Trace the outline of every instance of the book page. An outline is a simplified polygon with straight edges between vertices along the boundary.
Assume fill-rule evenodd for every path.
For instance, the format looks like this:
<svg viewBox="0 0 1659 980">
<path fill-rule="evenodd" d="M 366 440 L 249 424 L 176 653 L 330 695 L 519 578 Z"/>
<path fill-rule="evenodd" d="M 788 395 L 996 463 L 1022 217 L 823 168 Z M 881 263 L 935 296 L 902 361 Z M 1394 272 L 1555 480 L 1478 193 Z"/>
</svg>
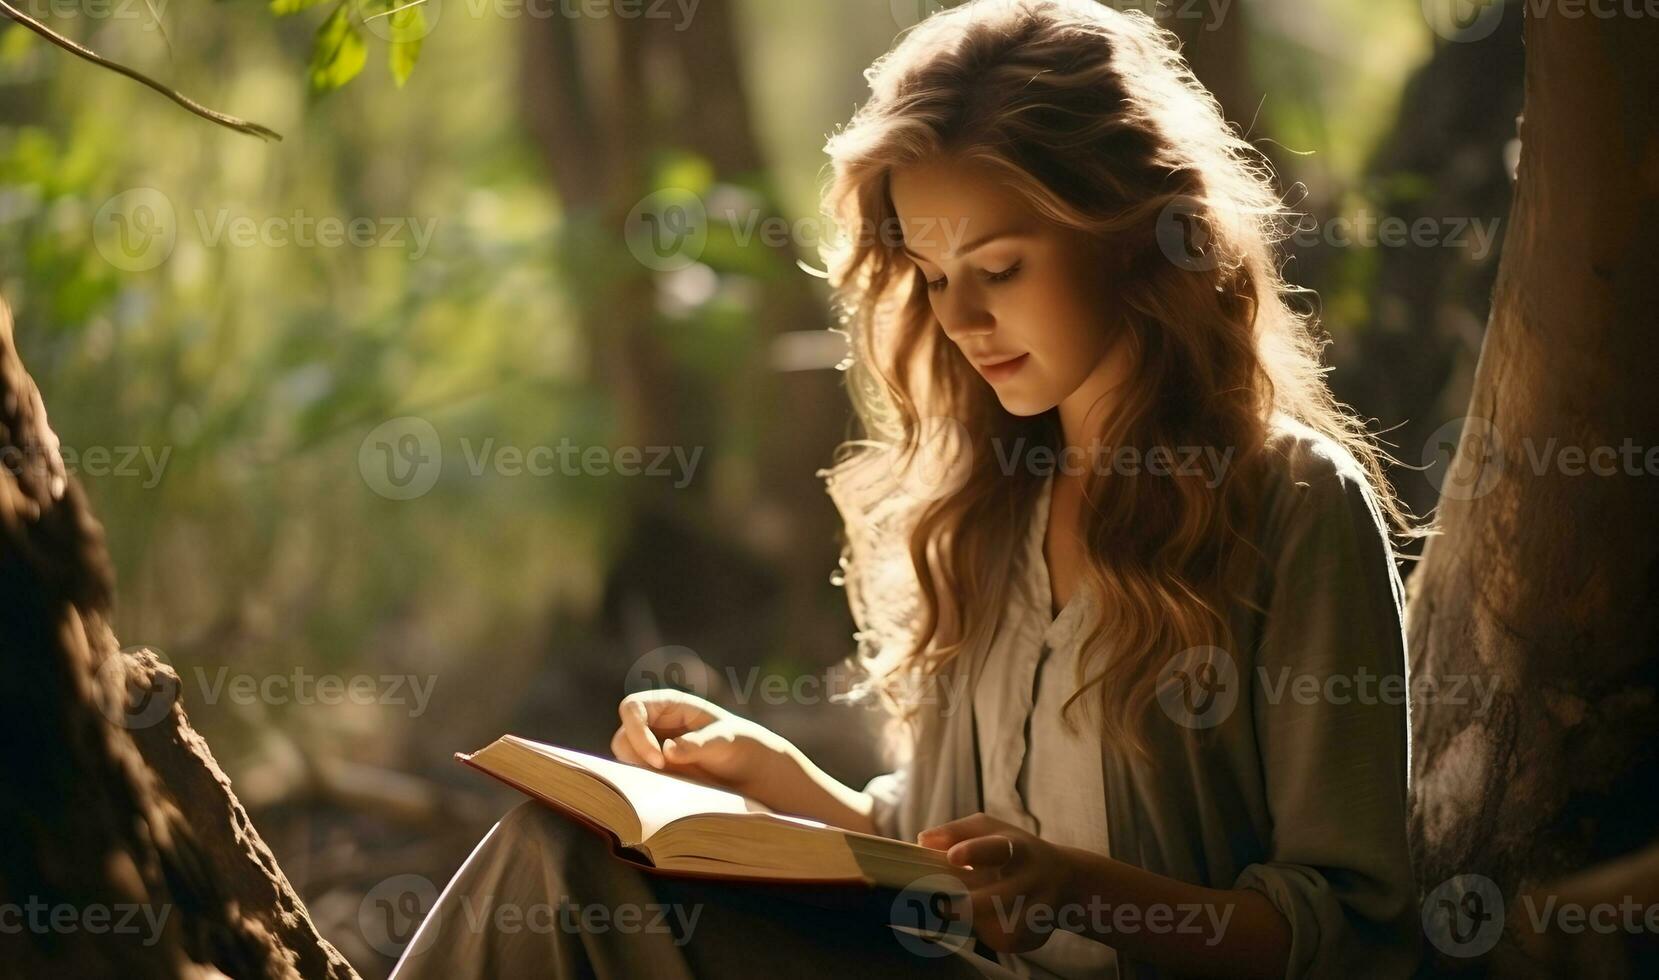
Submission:
<svg viewBox="0 0 1659 980">
<path fill-rule="evenodd" d="M 772 813 L 766 806 L 735 793 L 657 771 L 560 747 L 507 736 L 535 751 L 567 763 L 601 777 L 630 801 L 640 819 L 643 838 L 648 839 L 661 827 L 678 818 L 703 813 Z"/>
</svg>

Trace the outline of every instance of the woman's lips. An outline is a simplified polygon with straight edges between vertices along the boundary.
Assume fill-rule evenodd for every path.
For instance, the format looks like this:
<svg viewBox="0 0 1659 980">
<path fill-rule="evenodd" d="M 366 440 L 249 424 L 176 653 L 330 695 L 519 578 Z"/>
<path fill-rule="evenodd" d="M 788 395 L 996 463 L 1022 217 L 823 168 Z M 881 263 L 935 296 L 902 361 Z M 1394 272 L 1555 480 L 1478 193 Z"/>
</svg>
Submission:
<svg viewBox="0 0 1659 980">
<path fill-rule="evenodd" d="M 979 369 L 985 379 L 994 384 L 1011 378 L 1023 368 L 1029 358 L 1029 353 L 988 365 L 980 365 Z"/>
</svg>

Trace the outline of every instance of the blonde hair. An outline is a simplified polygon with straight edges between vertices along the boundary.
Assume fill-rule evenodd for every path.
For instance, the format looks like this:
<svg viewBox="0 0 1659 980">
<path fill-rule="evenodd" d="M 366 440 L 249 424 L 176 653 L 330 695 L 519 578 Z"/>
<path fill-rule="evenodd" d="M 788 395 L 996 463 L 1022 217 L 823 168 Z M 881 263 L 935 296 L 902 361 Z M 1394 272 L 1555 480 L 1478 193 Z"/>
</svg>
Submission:
<svg viewBox="0 0 1659 980">
<path fill-rule="evenodd" d="M 1327 390 L 1319 357 L 1325 342 L 1311 317 L 1293 309 L 1275 254 L 1294 218 L 1276 194 L 1269 166 L 1226 122 L 1215 100 L 1192 75 L 1170 35 L 1145 14 L 1082 0 L 974 0 L 926 18 L 864 72 L 872 95 L 825 145 L 833 172 L 822 207 L 839 229 L 859 229 L 822 250 L 843 326 L 850 340 L 849 389 L 867 438 L 842 445 L 830 477 L 830 490 L 848 521 L 843 577 L 859 626 L 860 693 L 879 696 L 893 718 L 908 724 L 917 707 L 909 693 L 994 629 L 1009 600 L 1010 574 L 1045 475 L 998 469 L 994 440 L 1062 448 L 1056 411 L 1024 419 L 1008 413 L 936 324 L 921 273 L 890 236 L 862 233 L 898 225 L 888 183 L 895 168 L 943 158 L 984 168 L 1046 221 L 1096 236 L 1109 247 L 1122 302 L 1101 329 L 1124 330 L 1135 364 L 1121 400 L 1099 434 L 1105 446 L 1233 448 L 1224 472 L 1185 473 L 1154 481 L 1091 476 L 1085 487 L 1083 587 L 1102 600 L 1066 711 L 1091 688 L 1098 689 L 1103 740 L 1144 750 L 1139 721 L 1157 696 L 1158 670 L 1180 651 L 1207 644 L 1231 649 L 1226 600 L 1258 508 L 1265 440 L 1274 417 L 1288 417 L 1336 441 L 1364 467 L 1383 511 L 1404 532 L 1412 523 L 1382 472 L 1387 455 Z M 895 494 L 942 418 L 959 443 L 949 493 Z"/>
</svg>

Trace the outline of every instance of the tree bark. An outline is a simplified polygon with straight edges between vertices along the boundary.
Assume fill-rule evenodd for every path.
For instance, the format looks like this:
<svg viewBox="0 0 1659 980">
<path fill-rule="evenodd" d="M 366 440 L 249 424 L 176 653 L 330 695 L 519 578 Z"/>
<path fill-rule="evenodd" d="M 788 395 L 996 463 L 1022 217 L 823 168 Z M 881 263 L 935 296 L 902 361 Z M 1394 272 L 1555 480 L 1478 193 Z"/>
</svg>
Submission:
<svg viewBox="0 0 1659 980">
<path fill-rule="evenodd" d="M 1456 876 L 1483 875 L 1506 900 L 1509 931 L 1490 948 L 1468 947 L 1442 959 L 1441 967 L 1481 962 L 1507 974 L 1537 970 L 1516 944 L 1531 927 L 1515 896 L 1593 863 L 1638 850 L 1654 839 L 1659 766 L 1659 475 L 1649 450 L 1659 435 L 1659 387 L 1648 375 L 1659 312 L 1650 292 L 1659 270 L 1659 20 L 1545 5 L 1525 23 L 1526 77 L 1517 191 L 1466 424 L 1440 501 L 1443 536 L 1430 543 L 1409 591 L 1414 743 L 1411 828 L 1419 881 L 1431 893 Z M 1610 474 L 1596 474 L 1576 453 L 1631 446 Z M 1490 704 L 1453 694 L 1452 684 L 1473 681 L 1496 685 Z"/>
<path fill-rule="evenodd" d="M 14 348 L 10 312 L 0 303 L 0 650 L 8 683 L 5 710 L 0 711 L 0 742 L 10 754 L 0 773 L 0 902 L 19 907 L 21 930 L 0 929 L 0 965 L 23 976 L 120 977 L 355 978 L 354 970 L 320 935 L 179 702 L 179 678 L 150 652 L 122 653 L 109 625 L 114 580 L 102 533 L 77 482 L 67 475 L 40 396 Z"/>
</svg>

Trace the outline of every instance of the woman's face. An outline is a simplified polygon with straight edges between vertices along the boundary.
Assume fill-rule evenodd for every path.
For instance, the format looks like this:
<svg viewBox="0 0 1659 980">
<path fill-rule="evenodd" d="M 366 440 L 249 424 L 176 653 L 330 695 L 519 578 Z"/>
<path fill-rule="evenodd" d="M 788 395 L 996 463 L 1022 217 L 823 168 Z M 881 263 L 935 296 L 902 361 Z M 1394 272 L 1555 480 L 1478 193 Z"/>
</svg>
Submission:
<svg viewBox="0 0 1659 980">
<path fill-rule="evenodd" d="M 1127 375 L 1127 344 L 1117 343 L 1108 326 L 1114 300 L 1105 250 L 1094 236 L 1046 221 L 982 170 L 952 161 L 936 161 L 894 170 L 890 187 L 908 255 L 925 276 L 931 308 L 944 333 L 992 388 L 1006 411 L 1031 417 L 1058 406 L 1070 442 L 1088 426 L 1098 427 L 1106 396 Z"/>
</svg>

